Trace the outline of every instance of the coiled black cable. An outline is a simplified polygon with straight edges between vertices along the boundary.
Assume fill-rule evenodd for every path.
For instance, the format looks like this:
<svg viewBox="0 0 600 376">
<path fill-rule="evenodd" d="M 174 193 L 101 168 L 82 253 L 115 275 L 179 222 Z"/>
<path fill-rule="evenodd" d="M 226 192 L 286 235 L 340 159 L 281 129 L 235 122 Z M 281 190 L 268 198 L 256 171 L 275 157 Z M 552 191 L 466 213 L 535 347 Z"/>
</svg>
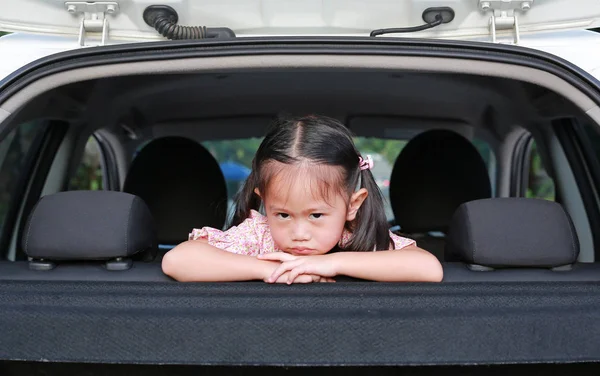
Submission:
<svg viewBox="0 0 600 376">
<path fill-rule="evenodd" d="M 154 5 L 146 8 L 143 15 L 145 22 L 156 30 L 163 36 L 171 40 L 199 39 L 212 38 L 234 38 L 235 34 L 230 28 L 208 28 L 204 26 L 183 26 L 177 25 L 178 19 L 177 12 L 171 7 L 163 5 Z"/>
<path fill-rule="evenodd" d="M 206 26 L 181 26 L 174 23 L 165 15 L 159 15 L 155 20 L 152 26 L 163 36 L 171 40 L 190 39 L 202 39 L 206 38 Z"/>
</svg>

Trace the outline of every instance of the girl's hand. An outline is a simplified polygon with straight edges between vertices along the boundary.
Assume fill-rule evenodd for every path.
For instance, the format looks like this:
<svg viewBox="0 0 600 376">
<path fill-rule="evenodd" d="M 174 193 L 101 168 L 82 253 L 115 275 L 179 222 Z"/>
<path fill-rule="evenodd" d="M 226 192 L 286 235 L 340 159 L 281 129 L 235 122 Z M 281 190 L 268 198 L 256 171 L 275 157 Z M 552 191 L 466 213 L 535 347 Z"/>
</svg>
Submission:
<svg viewBox="0 0 600 376">
<path fill-rule="evenodd" d="M 326 255 L 310 256 L 296 256 L 282 252 L 277 252 L 259 255 L 258 258 L 263 260 L 278 261 L 282 263 L 275 270 L 271 276 L 266 279 L 266 282 L 278 281 L 288 273 L 287 280 L 288 284 L 294 283 L 301 276 L 310 275 L 314 275 L 326 278 L 331 278 L 337 275 L 331 258 Z"/>
<path fill-rule="evenodd" d="M 311 283 L 329 283 L 336 281 L 332 278 L 328 278 L 315 275 L 308 274 L 304 274 L 299 276 L 292 282 L 297 283 L 304 283 L 302 284 Z M 270 276 L 263 280 L 268 283 L 288 283 L 289 272 L 286 272 L 279 277 L 276 281 L 272 282 L 270 280 Z"/>
</svg>

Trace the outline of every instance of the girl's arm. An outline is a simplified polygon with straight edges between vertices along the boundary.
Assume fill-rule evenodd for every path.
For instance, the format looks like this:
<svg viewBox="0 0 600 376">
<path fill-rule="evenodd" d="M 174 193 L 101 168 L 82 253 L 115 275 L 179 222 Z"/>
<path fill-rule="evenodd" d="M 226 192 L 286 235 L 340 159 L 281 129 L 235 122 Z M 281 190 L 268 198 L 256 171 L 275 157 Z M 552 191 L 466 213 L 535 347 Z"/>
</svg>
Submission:
<svg viewBox="0 0 600 376">
<path fill-rule="evenodd" d="M 443 278 L 443 270 L 441 265 L 437 258 L 430 253 L 422 249 L 415 246 L 409 246 L 399 250 L 395 250 L 371 252 L 341 252 L 325 255 L 331 257 L 331 261 L 337 274 L 345 275 L 357 278 L 376 281 L 389 282 L 441 282 Z"/>
<path fill-rule="evenodd" d="M 182 243 L 166 253 L 162 261 L 162 269 L 164 273 L 178 281 L 185 282 L 221 282 L 255 280 L 265 279 L 274 269 L 273 262 L 260 260 L 253 256 L 241 255 L 225 251 L 210 245 L 206 241 L 196 240 Z"/>
<path fill-rule="evenodd" d="M 275 253 L 258 256 L 263 260 L 281 261 L 280 265 L 271 276 L 269 280 L 277 280 L 285 273 L 289 272 L 288 283 L 294 282 L 297 276 L 305 274 L 314 274 L 326 277 L 333 277 L 337 275 L 344 275 L 356 278 L 384 282 L 440 282 L 443 278 L 443 269 L 437 258 L 430 253 L 415 246 L 408 246 L 398 250 L 370 252 L 339 252 L 330 254 L 311 256 L 295 256 L 283 253 Z"/>
</svg>

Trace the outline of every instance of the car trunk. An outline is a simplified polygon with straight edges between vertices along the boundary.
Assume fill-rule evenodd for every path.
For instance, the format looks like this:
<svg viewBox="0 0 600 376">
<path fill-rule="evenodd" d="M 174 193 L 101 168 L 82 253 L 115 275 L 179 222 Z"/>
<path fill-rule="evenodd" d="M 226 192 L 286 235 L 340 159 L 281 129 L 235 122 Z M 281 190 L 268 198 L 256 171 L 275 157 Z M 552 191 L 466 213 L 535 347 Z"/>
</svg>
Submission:
<svg viewBox="0 0 600 376">
<path fill-rule="evenodd" d="M 392 284 L 342 280 L 334 285 L 272 286 L 260 282 L 178 284 L 160 273 L 160 263 L 135 262 L 133 269 L 110 273 L 100 264 L 66 263 L 48 271 L 29 270 L 19 239 L 26 219 L 38 197 L 60 191 L 76 166 L 88 135 L 99 131 L 123 145 L 136 145 L 138 138 L 177 135 L 216 139 L 261 136 L 270 119 L 282 110 L 296 114 L 317 113 L 341 119 L 356 133 L 365 137 L 408 137 L 429 128 L 450 128 L 468 137 L 480 132 L 504 140 L 526 131 L 551 136 L 553 120 L 567 118 L 600 123 L 600 94 L 594 80 L 576 68 L 549 55 L 518 48 L 471 43 L 357 38 L 285 38 L 169 43 L 89 49 L 55 55 L 36 62 L 5 80 L 0 95 L 0 141 L 17 125 L 41 118 L 68 126 L 55 147 L 46 145 L 1 236 L 0 249 L 12 261 L 0 261 L 0 327 L 5 328 L 0 339 L 0 360 L 86 363 L 299 366 L 360 366 L 586 362 L 599 361 L 600 271 L 596 264 L 582 262 L 569 272 L 560 273 L 544 269 L 473 272 L 462 263 L 446 263 L 444 284 Z M 581 246 L 582 261 L 593 261 L 596 230 L 589 230 L 588 220 L 598 208 L 568 199 L 564 204 L 570 213 L 588 213 L 573 218 Z M 510 196 L 509 185 L 497 185 L 497 196 Z M 112 189 L 119 190 L 123 182 L 114 181 Z M 508 166 L 498 173 L 510 176 Z"/>
</svg>

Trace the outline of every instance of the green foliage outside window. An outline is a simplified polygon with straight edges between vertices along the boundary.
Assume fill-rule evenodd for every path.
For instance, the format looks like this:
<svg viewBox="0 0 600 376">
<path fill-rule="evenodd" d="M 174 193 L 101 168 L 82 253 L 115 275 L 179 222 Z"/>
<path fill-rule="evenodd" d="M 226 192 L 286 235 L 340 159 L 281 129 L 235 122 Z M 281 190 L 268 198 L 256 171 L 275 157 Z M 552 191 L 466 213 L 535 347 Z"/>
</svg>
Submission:
<svg viewBox="0 0 600 376">
<path fill-rule="evenodd" d="M 202 143 L 219 162 L 230 161 L 238 163 L 249 168 L 251 168 L 252 160 L 263 138 L 249 138 L 247 139 L 207 141 Z"/>
<path fill-rule="evenodd" d="M 555 199 L 555 187 L 553 179 L 548 174 L 543 164 L 542 158 L 535 142 L 533 142 L 530 155 L 530 162 L 529 177 L 526 195 L 529 198 L 539 198 L 554 201 Z"/>
<path fill-rule="evenodd" d="M 69 190 L 99 190 L 103 189 L 103 181 L 102 156 L 100 147 L 97 141 L 94 137 L 90 137 L 86 145 L 81 162 L 75 174 L 71 179 L 69 183 Z"/>
</svg>

